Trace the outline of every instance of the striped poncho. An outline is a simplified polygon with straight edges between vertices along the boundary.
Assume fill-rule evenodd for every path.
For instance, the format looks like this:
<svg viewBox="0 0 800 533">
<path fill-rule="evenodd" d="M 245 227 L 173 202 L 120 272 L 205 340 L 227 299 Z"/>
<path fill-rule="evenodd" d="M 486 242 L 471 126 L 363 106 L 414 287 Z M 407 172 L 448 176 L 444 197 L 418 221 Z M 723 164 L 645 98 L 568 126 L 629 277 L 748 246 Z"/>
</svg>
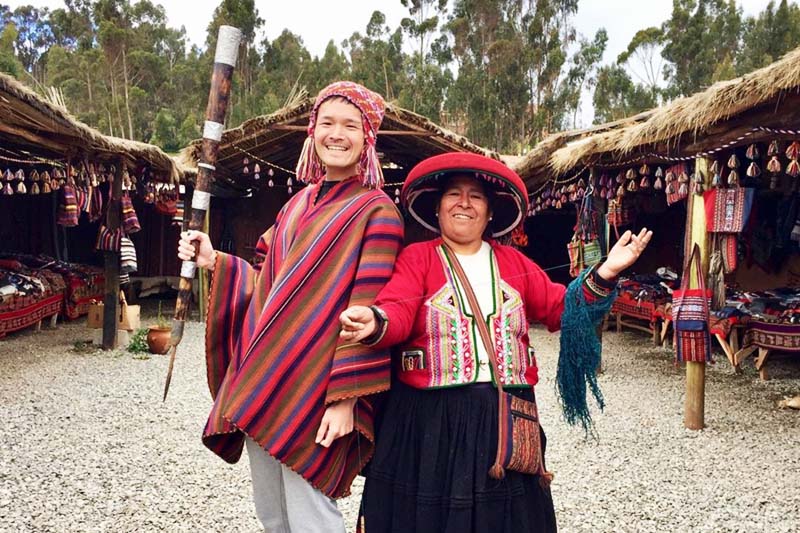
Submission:
<svg viewBox="0 0 800 533">
<path fill-rule="evenodd" d="M 280 212 L 274 226 L 260 238 L 256 251 L 262 262 L 259 269 L 234 256 L 218 253 L 210 291 L 206 339 L 208 382 L 214 402 L 203 436 L 204 444 L 229 463 L 240 459 L 245 433 L 256 441 L 269 453 L 333 499 L 347 495 L 354 477 L 373 453 L 373 411 L 368 395 L 388 389 L 390 378 L 390 352 L 340 341 L 338 315 L 350 305 L 370 305 L 391 274 L 396 255 L 402 243 L 402 218 L 393 203 L 382 191 L 365 189 L 353 178 L 335 185 L 319 202 L 315 203 L 319 185 L 310 186 L 292 198 Z M 354 412 L 355 431 L 338 439 L 327 449 L 313 442 L 326 407 L 331 402 L 359 396 Z"/>
</svg>

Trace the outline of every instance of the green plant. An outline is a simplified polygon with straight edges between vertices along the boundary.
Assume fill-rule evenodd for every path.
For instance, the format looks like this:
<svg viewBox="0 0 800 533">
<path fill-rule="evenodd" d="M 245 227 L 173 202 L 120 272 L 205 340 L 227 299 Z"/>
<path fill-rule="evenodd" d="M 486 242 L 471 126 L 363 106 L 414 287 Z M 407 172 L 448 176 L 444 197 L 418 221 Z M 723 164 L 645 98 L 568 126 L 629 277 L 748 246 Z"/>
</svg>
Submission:
<svg viewBox="0 0 800 533">
<path fill-rule="evenodd" d="M 131 337 L 127 347 L 127 351 L 134 354 L 147 353 L 148 351 L 148 345 L 146 339 L 148 331 L 147 328 L 140 328 L 134 332 L 134 333 Z"/>
<path fill-rule="evenodd" d="M 170 328 L 170 324 L 168 320 L 162 313 L 162 302 L 163 301 L 159 300 L 158 307 L 158 312 L 155 325 L 160 329 L 166 329 Z"/>
</svg>

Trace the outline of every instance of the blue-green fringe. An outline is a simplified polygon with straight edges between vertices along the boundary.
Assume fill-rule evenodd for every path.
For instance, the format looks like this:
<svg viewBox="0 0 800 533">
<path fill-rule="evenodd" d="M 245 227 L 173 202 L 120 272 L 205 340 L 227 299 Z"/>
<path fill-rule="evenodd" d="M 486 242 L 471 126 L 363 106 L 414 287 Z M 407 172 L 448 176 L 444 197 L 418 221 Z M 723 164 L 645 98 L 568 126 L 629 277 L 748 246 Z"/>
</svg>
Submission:
<svg viewBox="0 0 800 533">
<path fill-rule="evenodd" d="M 590 274 L 591 269 L 587 269 L 567 286 L 561 325 L 560 348 L 557 375 L 557 389 L 565 419 L 571 426 L 580 423 L 587 435 L 595 435 L 594 426 L 587 403 L 586 388 L 587 384 L 601 411 L 604 407 L 604 400 L 597 381 L 597 373 L 601 360 L 601 345 L 596 332 L 597 326 L 609 311 L 617 293 L 616 289 L 608 296 L 591 303 L 586 302 L 583 287 L 585 277 Z"/>
</svg>

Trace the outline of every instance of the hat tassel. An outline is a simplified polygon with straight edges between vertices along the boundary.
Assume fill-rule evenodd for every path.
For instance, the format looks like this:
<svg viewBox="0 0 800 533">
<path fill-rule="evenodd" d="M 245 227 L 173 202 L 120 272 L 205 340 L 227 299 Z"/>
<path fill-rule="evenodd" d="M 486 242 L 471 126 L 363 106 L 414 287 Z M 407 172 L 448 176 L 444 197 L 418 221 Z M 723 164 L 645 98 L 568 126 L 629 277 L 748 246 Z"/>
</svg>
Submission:
<svg viewBox="0 0 800 533">
<path fill-rule="evenodd" d="M 309 135 L 304 142 L 300 157 L 296 169 L 297 179 L 304 183 L 313 184 L 319 182 L 323 174 L 323 166 L 316 152 L 313 137 Z"/>
<path fill-rule="evenodd" d="M 365 148 L 362 155 L 361 166 L 362 173 L 361 180 L 362 185 L 371 189 L 378 189 L 384 186 L 384 177 L 382 171 L 381 164 L 374 144 L 369 143 Z"/>
</svg>

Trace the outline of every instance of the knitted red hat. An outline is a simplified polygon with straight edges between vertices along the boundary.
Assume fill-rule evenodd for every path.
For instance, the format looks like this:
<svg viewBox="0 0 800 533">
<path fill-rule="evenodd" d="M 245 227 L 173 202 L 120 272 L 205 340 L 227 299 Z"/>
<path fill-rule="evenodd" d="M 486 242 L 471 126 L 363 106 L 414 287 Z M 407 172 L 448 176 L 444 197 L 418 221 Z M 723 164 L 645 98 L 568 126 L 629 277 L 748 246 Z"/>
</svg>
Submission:
<svg viewBox="0 0 800 533">
<path fill-rule="evenodd" d="M 362 122 L 365 135 L 365 144 L 361 156 L 359 166 L 359 174 L 363 185 L 370 188 L 380 188 L 383 184 L 383 176 L 376 150 L 377 133 L 385 112 L 385 103 L 382 96 L 356 83 L 347 81 L 339 81 L 329 85 L 320 92 L 310 113 L 308 129 L 308 136 L 305 141 L 296 169 L 297 178 L 301 181 L 307 183 L 318 183 L 324 175 L 324 166 L 316 153 L 313 136 L 319 107 L 325 100 L 336 96 L 344 98 L 360 110 L 362 117 Z"/>
<path fill-rule="evenodd" d="M 518 174 L 499 161 L 475 153 L 456 152 L 442 154 L 428 158 L 419 163 L 411 170 L 404 183 L 401 193 L 402 204 L 416 220 L 426 228 L 435 232 L 440 232 L 436 214 L 444 183 L 453 174 L 466 175 L 478 179 L 489 189 L 493 191 L 494 201 L 492 206 L 493 218 L 491 225 L 492 237 L 499 237 L 513 230 L 522 220 L 528 208 L 528 200 L 526 186 Z"/>
</svg>

